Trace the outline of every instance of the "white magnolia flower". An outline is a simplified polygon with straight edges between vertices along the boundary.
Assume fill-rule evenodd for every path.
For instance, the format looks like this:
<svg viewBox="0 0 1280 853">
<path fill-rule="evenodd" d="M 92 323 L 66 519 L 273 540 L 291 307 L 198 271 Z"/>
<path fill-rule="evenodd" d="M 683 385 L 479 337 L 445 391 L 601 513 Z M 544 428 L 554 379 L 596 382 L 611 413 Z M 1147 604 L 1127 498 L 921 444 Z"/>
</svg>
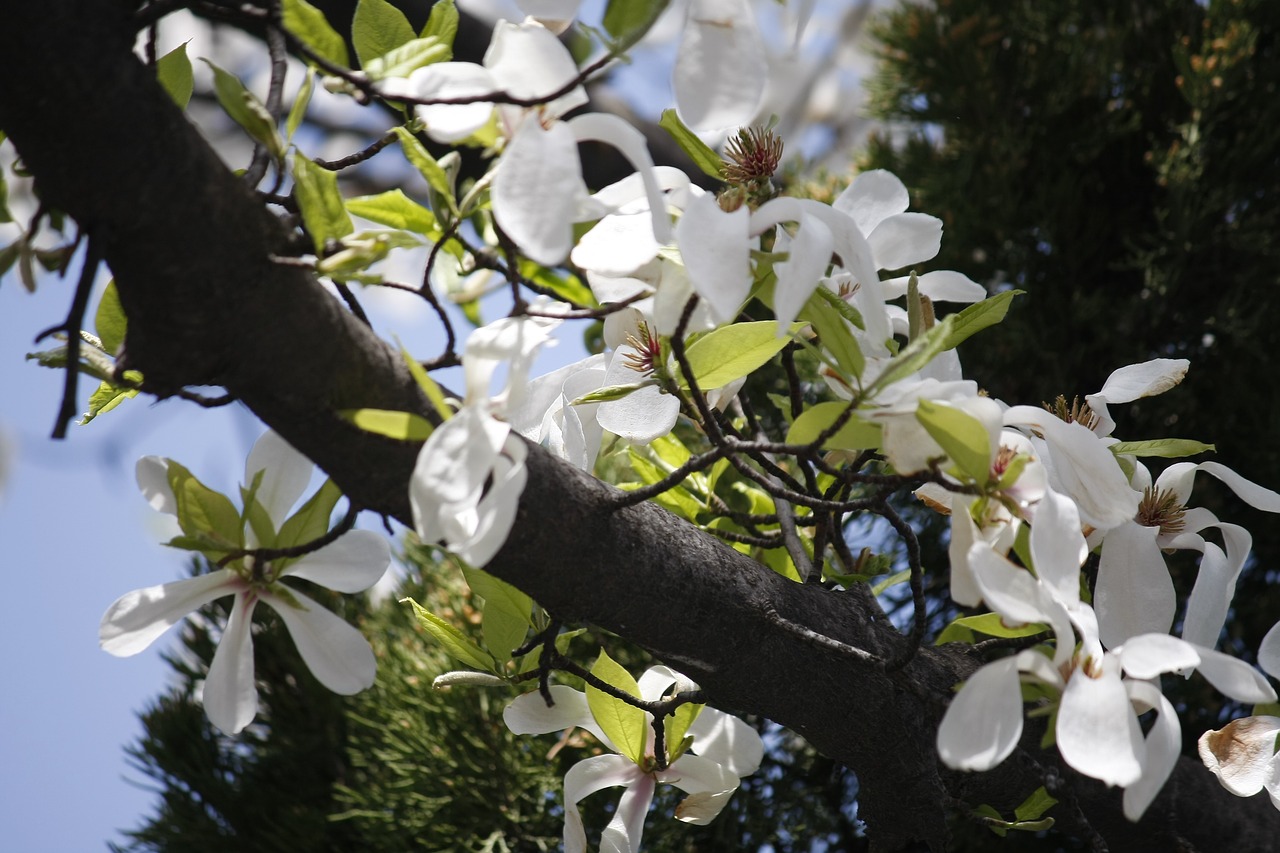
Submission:
<svg viewBox="0 0 1280 853">
<path fill-rule="evenodd" d="M 585 759 L 570 769 L 565 778 L 565 819 L 564 846 L 566 853 L 584 853 L 587 839 L 577 803 L 587 796 L 606 787 L 625 787 L 613 817 L 602 836 L 600 850 L 615 853 L 629 853 L 639 850 L 644 823 L 658 782 L 674 785 L 690 795 L 676 808 L 677 819 L 702 826 L 713 821 L 740 784 L 740 778 L 755 772 L 763 756 L 763 743 L 755 730 L 740 720 L 711 708 L 703 708 L 686 732 L 692 744 L 664 770 L 659 770 L 653 757 L 652 718 L 646 715 L 647 748 L 641 763 L 623 754 L 606 754 Z M 550 687 L 555 704 L 549 708 L 537 691 L 520 696 L 503 712 L 506 724 L 515 734 L 544 734 L 578 726 L 592 733 L 605 747 L 620 753 L 592 716 L 586 695 L 561 684 Z M 664 666 L 651 667 L 638 681 L 642 700 L 657 701 L 672 685 L 687 680 Z M 679 748 L 679 744 L 667 744 L 668 752 Z"/>
<path fill-rule="evenodd" d="M 256 715 L 258 700 L 255 686 L 251 618 L 259 600 L 278 612 L 308 667 L 323 685 L 347 696 L 373 685 L 377 663 L 367 641 L 356 629 L 294 587 L 282 582 L 285 577 L 301 578 L 341 592 L 355 593 L 373 586 L 385 572 L 391 556 L 386 540 L 372 531 L 355 530 L 325 547 L 296 559 L 257 563 L 251 559 L 239 560 L 210 574 L 129 592 L 111 605 L 104 615 L 98 632 L 102 648 L 116 657 L 140 653 L 171 626 L 209 602 L 232 594 L 235 600 L 204 684 L 203 701 L 209 720 L 222 731 L 233 734 L 244 728 Z M 313 464 L 271 431 L 257 442 L 246 463 L 245 482 L 250 485 L 261 475 L 255 498 L 277 532 L 310 480 Z M 160 512 L 177 515 L 180 505 L 169 482 L 169 461 L 155 456 L 142 458 L 137 465 L 137 481 L 149 503 Z M 251 529 L 218 531 L 224 538 L 254 547 L 258 540 Z"/>
<path fill-rule="evenodd" d="M 1198 741 L 1198 752 L 1204 764 L 1232 794 L 1242 797 L 1252 796 L 1265 789 L 1275 807 L 1280 809 L 1280 756 L 1276 750 L 1277 738 L 1280 734 L 1280 718 L 1272 716 L 1252 716 L 1231 721 L 1223 729 L 1205 732 Z"/>
<path fill-rule="evenodd" d="M 686 25 L 673 73 L 673 83 L 678 113 L 685 124 L 695 131 L 725 130 L 749 124 L 763 99 L 768 72 L 764 46 L 749 0 L 690 0 Z"/>
</svg>

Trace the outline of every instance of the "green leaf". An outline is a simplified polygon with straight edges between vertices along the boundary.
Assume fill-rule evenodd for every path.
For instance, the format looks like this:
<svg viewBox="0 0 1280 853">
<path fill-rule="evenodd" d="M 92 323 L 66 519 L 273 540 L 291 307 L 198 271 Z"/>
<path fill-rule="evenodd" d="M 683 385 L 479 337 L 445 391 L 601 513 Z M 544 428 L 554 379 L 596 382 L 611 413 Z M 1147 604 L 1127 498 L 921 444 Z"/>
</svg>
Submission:
<svg viewBox="0 0 1280 853">
<path fill-rule="evenodd" d="M 603 18 L 604 29 L 615 40 L 614 51 L 624 51 L 643 38 L 669 4 L 669 0 L 609 0 Z"/>
<path fill-rule="evenodd" d="M 643 763 L 646 739 L 647 713 L 588 684 L 585 690 L 590 711 L 603 732 L 623 754 L 637 764 Z M 626 670 L 614 661 L 602 650 L 591 670 L 592 675 L 614 687 L 636 698 L 640 696 L 638 684 Z"/>
<path fill-rule="evenodd" d="M 416 414 L 408 412 L 366 408 L 339 410 L 339 415 L 363 430 L 401 441 L 424 441 L 430 436 L 432 429 L 430 422 Z"/>
<path fill-rule="evenodd" d="M 672 714 L 664 718 L 664 736 L 668 757 L 668 764 L 679 758 L 683 751 L 683 744 L 689 728 L 701 713 L 705 705 L 694 703 L 688 703 L 681 706 Z"/>
<path fill-rule="evenodd" d="M 563 275 L 527 259 L 521 259 L 518 266 L 521 276 L 536 285 L 553 293 L 565 301 L 588 308 L 599 307 L 592 292 L 576 275 Z"/>
<path fill-rule="evenodd" d="M 178 522 L 183 532 L 190 536 L 207 536 L 211 540 L 228 546 L 232 549 L 242 548 L 244 530 L 240 514 L 226 496 L 212 490 L 199 481 L 187 468 L 169 459 L 166 464 L 168 481 L 176 501 Z"/>
<path fill-rule="evenodd" d="M 454 0 L 437 0 L 431 8 L 428 20 L 419 34 L 419 38 L 435 38 L 449 48 L 449 54 L 443 61 L 449 61 L 452 57 L 452 47 L 455 41 L 459 23 L 459 15 Z"/>
<path fill-rule="evenodd" d="M 1041 786 L 1034 792 L 1015 809 L 1015 817 L 1021 822 L 1036 821 L 1047 811 L 1059 802 L 1048 793 L 1045 787 Z"/>
<path fill-rule="evenodd" d="M 291 140 L 295 135 L 305 116 L 314 88 L 314 70 L 309 68 L 302 84 L 299 88 L 286 120 L 286 138 Z"/>
<path fill-rule="evenodd" d="M 1013 299 L 1025 291 L 1009 290 L 970 305 L 961 311 L 946 318 L 950 323 L 950 329 L 943 343 L 942 350 L 953 348 L 974 334 L 1003 320 Z"/>
<path fill-rule="evenodd" d="M 689 156 L 697 167 L 709 176 L 718 180 L 723 180 L 723 159 L 681 121 L 674 109 L 667 109 L 662 113 L 659 125 L 668 132 L 685 153 Z M 616 1 L 610 5 L 622 5 Z"/>
<path fill-rule="evenodd" d="M 677 485 L 653 498 L 661 507 L 692 522 L 702 510 L 702 502 L 693 497 L 682 485 Z M 629 451 L 629 461 L 632 469 L 645 485 L 661 481 L 667 473 L 645 457 L 634 446 Z M 625 483 L 621 488 L 628 489 Z"/>
<path fill-rule="evenodd" d="M 913 341 L 888 362 L 876 380 L 866 392 L 868 396 L 921 369 L 940 353 L 950 348 L 947 342 L 953 331 L 952 325 L 958 315 L 950 315 L 927 332 Z"/>
<path fill-rule="evenodd" d="M 331 26 L 321 11 L 304 0 L 283 0 L 283 23 L 286 29 L 305 43 L 317 54 L 335 64 L 345 67 L 350 65 L 346 44 L 342 37 Z"/>
<path fill-rule="evenodd" d="M 799 319 L 810 324 L 817 334 L 821 345 L 835 360 L 836 364 L 850 383 L 862 375 L 865 364 L 864 358 L 856 339 L 844 322 L 846 317 L 824 294 L 830 294 L 840 306 L 846 304 L 824 287 L 819 286 L 800 314 Z"/>
<path fill-rule="evenodd" d="M 990 476 L 991 465 L 989 436 L 986 429 L 980 421 L 958 408 L 924 399 L 920 399 L 916 413 L 917 419 L 963 473 L 980 484 L 985 484 Z"/>
<path fill-rule="evenodd" d="M 935 642 L 938 646 L 950 642 L 973 642 L 973 633 L 980 633 L 988 636 L 1002 638 L 1019 638 L 1033 636 L 1047 630 L 1043 624 L 1035 623 L 1014 627 L 1005 625 L 998 613 L 988 613 L 979 615 L 961 617 L 954 620 L 941 632 Z"/>
<path fill-rule="evenodd" d="M 582 405 L 612 401 L 621 399 L 640 389 L 657 385 L 656 380 L 650 379 L 639 382 L 621 385 L 607 386 L 588 393 L 572 401 L 571 405 Z"/>
<path fill-rule="evenodd" d="M 405 348 L 401 345 L 400 352 L 411 374 L 432 405 L 441 420 L 446 422 L 453 414 L 453 410 L 449 407 L 439 386 L 429 375 L 419 362 L 411 356 Z"/>
<path fill-rule="evenodd" d="M 194 83 L 192 66 L 186 51 L 186 42 L 158 59 L 156 63 L 157 77 L 161 85 L 181 110 L 186 108 L 193 93 Z"/>
<path fill-rule="evenodd" d="M 265 145 L 274 158 L 279 159 L 283 156 L 284 144 L 278 133 L 275 121 L 266 108 L 252 93 L 247 90 L 238 78 L 208 60 L 203 60 L 214 72 L 215 94 L 220 104 L 230 117 L 235 121 L 255 140 Z"/>
<path fill-rule="evenodd" d="M 402 12 L 386 0 L 358 0 L 352 25 L 352 42 L 359 62 L 367 70 L 370 63 L 416 38 L 413 29 Z"/>
<path fill-rule="evenodd" d="M 451 47 L 442 43 L 436 37 L 412 40 L 390 51 L 384 55 L 364 63 L 364 72 L 369 79 L 375 81 L 391 77 L 404 77 L 420 67 L 444 61 L 451 55 Z"/>
<path fill-rule="evenodd" d="M 392 128 L 400 142 L 403 152 L 408 160 L 423 176 L 431 187 L 441 198 L 445 199 L 452 213 L 457 214 L 456 202 L 454 198 L 452 185 L 444 169 L 416 137 L 406 127 Z"/>
<path fill-rule="evenodd" d="M 278 543 L 274 520 L 270 516 L 266 509 L 257 498 L 266 470 L 259 470 L 248 487 L 240 486 L 242 513 L 242 522 L 249 525 L 260 547 L 276 547 Z"/>
<path fill-rule="evenodd" d="M 1143 441 L 1119 442 L 1109 447 L 1114 455 L 1130 455 L 1144 457 L 1179 458 L 1207 452 L 1216 452 L 1215 445 L 1187 439 L 1168 438 Z"/>
<path fill-rule="evenodd" d="M 109 354 L 115 355 L 124 340 L 127 326 L 127 321 L 113 278 L 105 288 L 95 315 L 94 326 L 103 348 Z"/>
<path fill-rule="evenodd" d="M 803 578 L 801 578 L 792 558 L 785 548 L 771 548 L 763 551 L 761 558 L 764 564 L 783 577 L 798 583 L 803 582 Z M 715 522 L 728 521 L 728 519 L 716 518 L 712 525 L 716 527 Z"/>
<path fill-rule="evenodd" d="M 501 666 L 511 659 L 511 652 L 525 642 L 529 629 L 533 627 L 531 598 L 516 588 L 478 569 L 464 567 L 463 572 L 472 591 L 484 600 L 482 619 L 485 645 Z"/>
<path fill-rule="evenodd" d="M 348 212 L 385 226 L 413 231 L 434 240 L 440 239 L 442 232 L 433 213 L 427 208 L 410 199 L 399 188 L 375 195 L 358 197 L 347 200 L 346 204 Z"/>
<path fill-rule="evenodd" d="M 874 595 L 880 595 L 886 590 L 895 585 L 906 582 L 910 579 L 911 573 L 909 569 L 905 569 L 891 575 L 872 585 L 871 590 Z"/>
<path fill-rule="evenodd" d="M 109 412 L 125 400 L 136 396 L 140 391 L 136 388 L 122 388 L 108 381 L 103 381 L 90 397 L 87 411 L 78 423 L 82 425 L 88 424 L 99 415 Z"/>
<path fill-rule="evenodd" d="M 807 444 L 812 442 L 825 430 L 830 427 L 850 404 L 839 401 L 830 401 L 815 405 L 807 409 L 795 420 L 787 434 L 786 444 Z M 879 447 L 881 440 L 881 429 L 879 425 L 866 421 L 854 413 L 841 428 L 821 446 L 826 449 L 864 450 Z"/>
<path fill-rule="evenodd" d="M 295 153 L 293 160 L 294 190 L 304 222 L 312 238 L 317 254 L 323 254 L 326 243 L 331 239 L 338 239 L 352 233 L 354 229 L 338 187 L 336 174 L 319 166 L 299 153 Z"/>
<path fill-rule="evenodd" d="M 457 628 L 424 608 L 412 599 L 405 599 L 412 607 L 421 627 L 429 633 L 452 656 L 463 664 L 474 669 L 495 674 L 501 674 L 491 656 L 481 649 Z"/>
<path fill-rule="evenodd" d="M 689 366 L 702 391 L 717 389 L 749 374 L 765 364 L 791 341 L 788 336 L 777 336 L 777 321 L 760 321 L 733 324 L 716 329 L 697 338 L 686 350 Z M 794 323 L 791 330 L 793 334 L 803 328 L 804 323 Z"/>
<path fill-rule="evenodd" d="M 341 491 L 331 479 L 326 479 L 322 486 L 292 515 L 281 525 L 276 537 L 277 547 L 292 547 L 319 539 L 329 531 L 333 510 L 342 495 Z"/>
</svg>

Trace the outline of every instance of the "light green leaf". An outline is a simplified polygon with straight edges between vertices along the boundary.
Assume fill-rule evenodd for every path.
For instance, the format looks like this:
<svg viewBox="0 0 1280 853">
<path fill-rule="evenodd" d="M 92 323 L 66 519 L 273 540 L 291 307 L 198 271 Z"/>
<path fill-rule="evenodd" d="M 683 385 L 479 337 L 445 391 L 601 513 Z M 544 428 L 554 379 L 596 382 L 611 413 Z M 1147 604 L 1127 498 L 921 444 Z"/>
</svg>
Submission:
<svg viewBox="0 0 1280 853">
<path fill-rule="evenodd" d="M 921 369 L 940 353 L 950 348 L 947 342 L 953 332 L 953 325 L 958 315 L 950 315 L 924 334 L 913 341 L 886 364 L 880 375 L 867 391 L 868 396 Z"/>
<path fill-rule="evenodd" d="M 675 109 L 663 110 L 659 125 L 668 132 L 685 153 L 689 156 L 697 167 L 709 176 L 718 180 L 723 180 L 723 159 L 680 120 Z M 616 5 L 623 5 L 620 1 Z"/>
<path fill-rule="evenodd" d="M 1048 793 L 1045 787 L 1041 786 L 1034 792 L 1015 809 L 1015 816 L 1019 822 L 1037 821 L 1047 811 L 1059 802 Z"/>
<path fill-rule="evenodd" d="M 777 335 L 777 324 L 774 320 L 732 324 L 716 329 L 697 338 L 688 348 L 686 353 L 690 368 L 702 391 L 717 389 L 749 374 L 765 364 L 791 341 L 789 337 Z M 794 323 L 791 330 L 793 334 L 803 328 L 804 323 Z"/>
<path fill-rule="evenodd" d="M 831 426 L 848 407 L 848 402 L 831 401 L 817 404 L 803 411 L 793 424 L 787 434 L 786 444 L 810 444 L 825 430 Z M 863 450 L 878 447 L 881 441 L 881 427 L 853 414 L 841 428 L 821 446 L 825 449 Z"/>
<path fill-rule="evenodd" d="M 459 15 L 454 0 L 437 0 L 431 8 L 428 20 L 419 34 L 419 38 L 435 38 L 449 48 L 449 54 L 443 61 L 449 61 L 452 57 L 452 45 L 454 44 L 459 24 Z"/>
<path fill-rule="evenodd" d="M 974 632 L 992 637 L 1007 638 L 1019 638 L 1032 636 L 1043 632 L 1047 629 L 1043 624 L 1036 623 L 1013 627 L 1005 625 L 998 613 L 987 613 L 978 615 L 962 617 L 953 620 L 939 635 L 935 643 L 939 645 L 950 642 L 973 642 Z"/>
<path fill-rule="evenodd" d="M 603 732 L 623 754 L 637 764 L 643 763 L 648 721 L 645 712 L 587 684 L 586 694 L 590 711 Z M 633 677 L 602 650 L 591 670 L 592 675 L 614 687 L 636 698 L 640 696 L 638 684 Z"/>
<path fill-rule="evenodd" d="M 274 522 L 264 506 L 256 498 L 266 471 L 259 470 L 255 475 L 249 487 L 241 486 L 242 523 L 248 523 L 257 541 L 259 547 L 278 547 L 277 534 Z"/>
<path fill-rule="evenodd" d="M 291 547 L 318 539 L 329 531 L 333 510 L 341 496 L 341 491 L 331 479 L 326 479 L 323 485 L 292 515 L 282 524 L 276 537 L 277 547 Z"/>
<path fill-rule="evenodd" d="M 794 582 L 801 583 L 803 581 L 789 553 L 782 547 L 763 550 L 762 559 L 764 564 L 783 577 Z M 717 518 L 716 522 L 729 520 Z"/>
<path fill-rule="evenodd" d="M 238 78 L 208 60 L 204 60 L 214 73 L 215 94 L 220 104 L 230 117 L 235 121 L 255 140 L 265 145 L 272 156 L 278 160 L 283 156 L 284 144 L 278 132 L 275 121 L 266 108 L 243 84 Z"/>
<path fill-rule="evenodd" d="M 564 275 L 540 265 L 528 259 L 520 259 L 519 270 L 523 278 L 571 303 L 589 308 L 599 307 L 592 292 L 576 275 L 569 274 Z"/>
<path fill-rule="evenodd" d="M 167 478 L 176 502 L 176 514 L 180 527 L 188 536 L 207 536 L 212 541 L 226 545 L 233 549 L 243 547 L 243 526 L 240 514 L 226 496 L 212 490 L 199 481 L 187 468 L 169 459 L 167 465 Z"/>
<path fill-rule="evenodd" d="M 682 485 L 677 485 L 653 498 L 661 507 L 687 520 L 693 521 L 702 509 L 702 502 L 693 497 Z M 642 455 L 633 446 L 629 451 L 629 462 L 634 473 L 647 485 L 663 480 L 667 473 Z M 627 489 L 627 485 L 623 483 L 622 488 Z"/>
<path fill-rule="evenodd" d="M 122 388 L 108 381 L 103 381 L 90 397 L 87 411 L 78 423 L 82 425 L 88 424 L 99 415 L 109 412 L 125 400 L 136 396 L 140 391 L 136 388 Z"/>
<path fill-rule="evenodd" d="M 424 441 L 430 436 L 432 429 L 431 423 L 419 415 L 408 412 L 367 408 L 355 409 L 339 410 L 338 414 L 363 430 L 401 441 Z"/>
<path fill-rule="evenodd" d="M 439 239 L 442 233 L 434 215 L 429 209 L 408 198 L 399 188 L 375 195 L 358 197 L 347 200 L 346 205 L 349 212 L 385 226 L 413 231 L 434 240 Z"/>
<path fill-rule="evenodd" d="M 943 343 L 942 350 L 953 348 L 974 334 L 1002 321 L 1006 315 L 1013 299 L 1025 291 L 1009 290 L 970 305 L 961 311 L 946 318 L 950 323 L 950 329 Z"/>
<path fill-rule="evenodd" d="M 113 278 L 107 285 L 102 295 L 94 320 L 95 331 L 101 341 L 103 350 L 113 355 L 118 351 L 125 338 L 127 321 Z"/>
<path fill-rule="evenodd" d="M 386 0 L 358 0 L 352 25 L 352 42 L 361 65 L 367 70 L 371 62 L 406 44 L 416 37 L 413 29 L 402 12 Z"/>
<path fill-rule="evenodd" d="M 904 569 L 885 578 L 871 586 L 871 590 L 874 595 L 880 595 L 886 590 L 895 585 L 906 582 L 910 579 L 911 573 L 909 569 Z"/>
<path fill-rule="evenodd" d="M 444 169 L 416 137 L 405 126 L 392 129 L 400 141 L 403 152 L 408 160 L 423 176 L 431 187 L 448 205 L 452 213 L 457 214 L 456 204 L 451 183 Z"/>
<path fill-rule="evenodd" d="M 319 166 L 300 153 L 295 153 L 293 160 L 293 172 L 295 183 L 295 195 L 305 224 L 312 237 L 317 254 L 323 254 L 326 243 L 331 239 L 338 239 L 352 233 L 354 229 L 338 187 L 336 174 Z"/>
<path fill-rule="evenodd" d="M 991 469 L 990 444 L 987 429 L 976 419 L 958 408 L 924 399 L 920 399 L 915 417 L 964 474 L 980 484 L 985 484 L 989 478 Z"/>
<path fill-rule="evenodd" d="M 442 43 L 436 37 L 412 40 L 390 51 L 384 55 L 364 63 L 364 72 L 369 79 L 375 81 L 391 77 L 405 77 L 415 70 L 427 65 L 444 61 L 451 55 L 451 47 Z"/>
<path fill-rule="evenodd" d="M 835 360 L 836 364 L 850 382 L 856 381 L 862 374 L 865 365 L 865 361 L 857 341 L 844 322 L 847 316 L 835 305 L 847 305 L 823 286 L 819 286 L 800 314 L 799 319 L 812 325 L 821 345 Z M 834 303 L 826 297 L 827 293 L 835 299 Z"/>
<path fill-rule="evenodd" d="M 672 763 L 680 757 L 684 750 L 684 741 L 689 728 L 701 713 L 705 705 L 694 703 L 688 703 L 681 706 L 672 714 L 664 718 L 664 736 L 668 757 L 668 764 Z"/>
<path fill-rule="evenodd" d="M 614 49 L 619 52 L 627 49 L 643 38 L 669 4 L 669 0 L 609 0 L 603 18 L 604 29 L 615 41 Z"/>
<path fill-rule="evenodd" d="M 1119 442 L 1109 447 L 1114 455 L 1129 455 L 1143 457 L 1179 458 L 1207 452 L 1216 452 L 1215 445 L 1187 439 L 1168 438 L 1143 441 Z"/>
<path fill-rule="evenodd" d="M 315 53 L 337 65 L 349 67 L 350 63 L 345 42 L 329 23 L 322 12 L 305 0 L 283 0 L 283 22 L 286 29 L 309 46 Z"/>
<path fill-rule="evenodd" d="M 432 405 L 441 420 L 446 422 L 453 414 L 453 410 L 449 407 L 439 386 L 429 375 L 419 362 L 411 356 L 404 347 L 400 345 L 400 352 L 411 374 Z"/>
<path fill-rule="evenodd" d="M 584 405 L 594 403 L 608 402 L 621 399 L 640 389 L 656 385 L 656 380 L 650 379 L 641 382 L 612 386 L 607 386 L 588 393 L 572 401 L 571 405 Z"/>
<path fill-rule="evenodd" d="M 186 42 L 158 59 L 156 63 L 157 78 L 165 90 L 181 110 L 186 108 L 193 93 L 194 81 L 191 62 L 186 52 Z"/>
<path fill-rule="evenodd" d="M 302 84 L 299 88 L 286 120 L 286 138 L 292 140 L 304 118 L 314 89 L 314 70 L 309 68 Z"/>
<path fill-rule="evenodd" d="M 500 665 L 505 665 L 511 658 L 511 652 L 525 642 L 529 629 L 533 627 L 532 614 L 532 600 L 528 595 L 480 570 L 464 566 L 463 571 L 471 590 L 484 600 L 482 623 L 485 645 Z"/>
<path fill-rule="evenodd" d="M 474 669 L 496 674 L 501 674 L 490 655 L 481 649 L 457 628 L 424 608 L 412 599 L 405 599 L 412 607 L 421 627 L 429 633 L 450 655 L 463 664 Z"/>
</svg>

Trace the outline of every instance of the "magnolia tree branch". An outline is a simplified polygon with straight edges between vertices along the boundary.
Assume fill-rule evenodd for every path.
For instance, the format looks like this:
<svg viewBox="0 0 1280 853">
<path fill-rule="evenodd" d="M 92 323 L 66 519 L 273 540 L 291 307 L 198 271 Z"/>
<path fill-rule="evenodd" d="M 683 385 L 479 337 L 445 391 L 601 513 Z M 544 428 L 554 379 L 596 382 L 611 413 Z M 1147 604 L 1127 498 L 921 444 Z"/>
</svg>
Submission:
<svg viewBox="0 0 1280 853">
<path fill-rule="evenodd" d="M 291 236 L 244 182 L 229 171 L 132 54 L 133 25 L 121 7 L 91 0 L 50 0 L 10 6 L 0 33 L 0 124 L 16 145 L 45 203 L 71 214 L 88 233 L 102 234 L 101 254 L 113 272 L 129 323 L 122 364 L 144 373 L 147 388 L 167 397 L 188 386 L 221 385 L 330 474 L 352 502 L 409 524 L 408 482 L 419 447 L 359 431 L 336 412 L 360 407 L 432 412 L 398 355 L 304 269 L 270 260 L 286 251 Z M 592 623 L 646 648 L 696 681 L 714 703 L 735 711 L 760 714 L 789 727 L 858 774 L 860 811 L 879 850 L 904 849 L 918 842 L 943 849 L 950 803 L 991 804 L 1006 815 L 1048 776 L 1077 802 L 1089 825 L 1116 850 L 1166 850 L 1179 838 L 1199 849 L 1269 850 L 1280 833 L 1280 814 L 1263 799 L 1232 798 L 1197 762 L 1184 761 L 1140 825 L 1122 818 L 1119 792 L 1059 770 L 1056 752 L 1038 750 L 1039 731 L 1027 731 L 1024 750 L 986 774 L 962 774 L 940 768 L 933 739 L 953 686 L 981 662 L 957 647 L 923 647 L 900 669 L 888 672 L 871 661 L 904 660 L 906 640 L 868 596 L 790 582 L 652 504 L 624 505 L 617 490 L 531 446 L 526 486 L 511 536 L 487 570 L 523 589 L 560 618 Z M 835 642 L 816 645 L 805 631 Z"/>
</svg>

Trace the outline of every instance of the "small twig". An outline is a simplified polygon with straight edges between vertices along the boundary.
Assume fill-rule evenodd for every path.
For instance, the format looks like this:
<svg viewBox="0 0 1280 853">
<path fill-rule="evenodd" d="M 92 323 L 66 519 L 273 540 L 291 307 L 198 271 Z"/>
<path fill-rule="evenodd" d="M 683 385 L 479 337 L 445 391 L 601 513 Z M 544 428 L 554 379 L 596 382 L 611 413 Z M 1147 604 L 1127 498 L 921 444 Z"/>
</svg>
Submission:
<svg viewBox="0 0 1280 853">
<path fill-rule="evenodd" d="M 266 38 L 270 60 L 271 72 L 267 99 L 265 107 L 274 124 L 278 124 L 283 102 L 283 88 L 287 71 L 287 49 L 281 24 L 282 14 L 280 0 L 272 0 L 266 10 L 270 24 L 266 29 Z M 265 144 L 259 141 L 255 143 L 253 157 L 244 175 L 244 180 L 249 187 L 256 187 L 265 175 L 269 164 L 272 158 Z"/>
<path fill-rule="evenodd" d="M 913 659 L 924 636 L 927 625 L 927 606 L 923 586 L 923 571 L 919 541 L 914 531 L 887 501 L 887 495 L 881 494 L 880 499 L 880 506 L 876 509 L 877 513 L 887 520 L 903 540 L 906 546 L 913 603 L 913 620 L 911 629 L 907 637 L 908 641 L 900 654 L 895 655 L 887 665 L 887 670 L 891 672 L 902 668 Z"/>
<path fill-rule="evenodd" d="M 102 256 L 103 233 L 106 226 L 100 226 L 88 236 L 86 253 L 70 310 L 65 321 L 60 328 L 67 334 L 67 348 L 63 395 L 52 436 L 56 439 L 65 439 L 69 422 L 75 415 L 77 404 L 78 380 L 80 369 L 81 330 L 88 301 Z M 58 329 L 56 328 L 42 333 L 37 341 Z"/>
<path fill-rule="evenodd" d="M 885 669 L 885 661 L 878 656 L 859 648 L 819 633 L 796 623 L 784 617 L 771 605 L 766 605 L 765 614 L 769 621 L 796 637 L 812 645 L 832 651 L 853 658 L 860 663 L 880 669 Z"/>
<path fill-rule="evenodd" d="M 337 171 L 360 163 L 370 159 L 393 142 L 397 137 L 394 128 L 364 149 L 336 160 L 329 161 L 320 159 L 313 161 L 320 167 L 330 171 Z"/>
<path fill-rule="evenodd" d="M 665 492 L 681 483 L 691 474 L 709 467 L 728 453 L 725 447 L 717 447 L 705 453 L 690 457 L 686 462 L 658 481 L 643 487 L 621 493 L 613 497 L 607 509 L 614 511 L 635 505 Z"/>
<path fill-rule="evenodd" d="M 355 295 L 350 288 L 345 282 L 335 281 L 334 284 L 336 290 L 352 312 L 364 325 L 371 327 L 372 325 L 366 313 Z"/>
</svg>

